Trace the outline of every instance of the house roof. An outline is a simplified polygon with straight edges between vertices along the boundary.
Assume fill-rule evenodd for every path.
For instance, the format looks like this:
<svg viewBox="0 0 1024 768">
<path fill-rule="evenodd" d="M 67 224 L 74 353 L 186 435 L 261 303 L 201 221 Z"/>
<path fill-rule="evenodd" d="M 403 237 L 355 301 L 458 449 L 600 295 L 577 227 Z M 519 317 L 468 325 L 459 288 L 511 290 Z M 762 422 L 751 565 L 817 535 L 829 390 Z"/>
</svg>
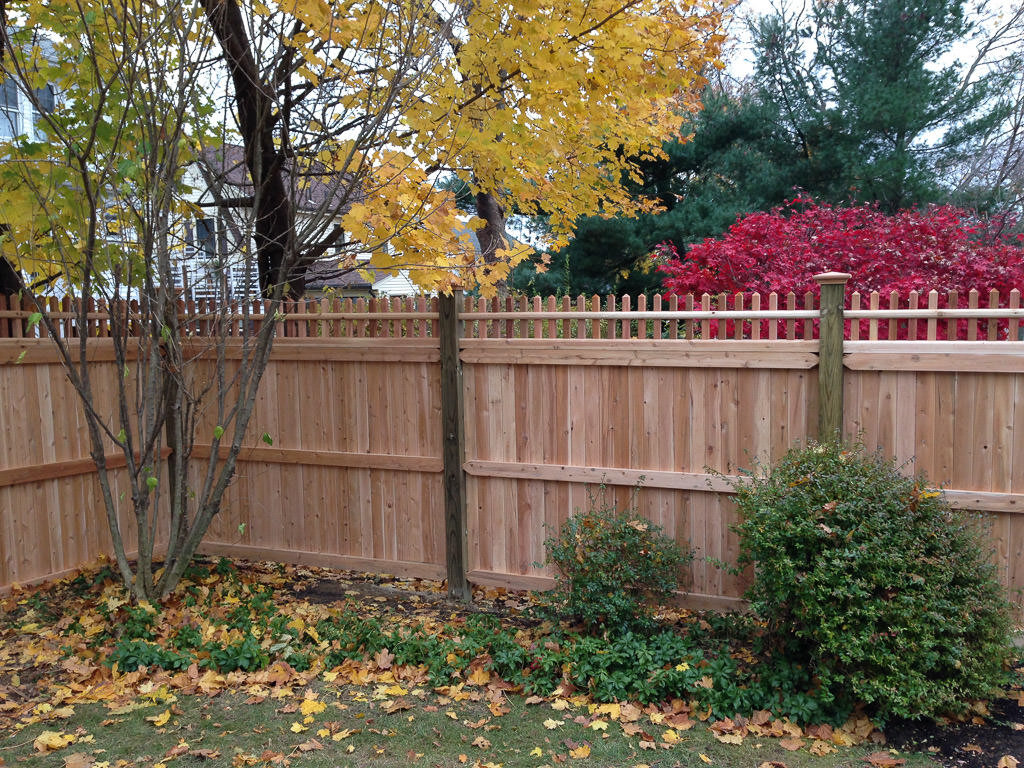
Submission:
<svg viewBox="0 0 1024 768">
<path fill-rule="evenodd" d="M 292 177 L 292 162 L 285 165 L 286 182 L 294 186 L 296 197 L 296 208 L 300 211 L 311 211 L 332 208 L 339 214 L 347 211 L 351 204 L 361 198 L 360 190 L 353 188 L 352 175 L 328 173 L 323 165 L 317 162 L 313 163 L 313 173 L 322 175 L 300 175 L 296 178 Z M 244 146 L 232 144 L 226 144 L 218 147 L 206 147 L 200 153 L 200 162 L 222 183 L 243 190 L 251 191 L 253 186 L 245 162 Z"/>
<path fill-rule="evenodd" d="M 313 263 L 306 271 L 306 290 L 324 290 L 328 289 L 343 290 L 370 290 L 374 284 L 389 273 L 377 269 L 368 267 L 350 271 L 344 271 L 339 270 L 336 259 L 325 259 Z M 369 282 L 362 273 L 368 274 L 372 278 Z"/>
</svg>

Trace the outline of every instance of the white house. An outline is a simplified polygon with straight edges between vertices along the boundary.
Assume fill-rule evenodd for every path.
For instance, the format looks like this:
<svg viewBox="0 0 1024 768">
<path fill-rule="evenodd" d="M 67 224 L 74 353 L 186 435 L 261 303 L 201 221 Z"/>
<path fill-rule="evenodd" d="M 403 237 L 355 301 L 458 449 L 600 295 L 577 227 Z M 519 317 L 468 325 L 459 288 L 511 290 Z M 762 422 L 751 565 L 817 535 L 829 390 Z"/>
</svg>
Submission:
<svg viewBox="0 0 1024 768">
<path fill-rule="evenodd" d="M 258 296 L 258 279 L 251 257 L 252 245 L 243 234 L 251 231 L 252 208 L 242 205 L 224 205 L 225 201 L 238 200 L 252 195 L 253 189 L 244 161 L 244 149 L 239 145 L 227 144 L 222 147 L 203 150 L 198 161 L 187 169 L 184 181 L 193 191 L 189 196 L 192 214 L 186 223 L 175 281 L 185 296 L 192 299 L 239 300 Z M 337 295 L 368 296 L 412 295 L 420 292 L 405 274 L 393 275 L 375 270 L 341 272 L 336 266 L 344 251 L 344 239 L 307 270 L 307 289 L 316 296 L 329 291 Z M 332 185 L 316 177 L 295 180 L 296 226 L 322 235 L 334 227 L 357 195 L 342 184 Z M 334 218 L 324 219 L 324 211 L 335 212 Z M 363 255 L 356 260 L 369 261 L 369 255 Z"/>
</svg>

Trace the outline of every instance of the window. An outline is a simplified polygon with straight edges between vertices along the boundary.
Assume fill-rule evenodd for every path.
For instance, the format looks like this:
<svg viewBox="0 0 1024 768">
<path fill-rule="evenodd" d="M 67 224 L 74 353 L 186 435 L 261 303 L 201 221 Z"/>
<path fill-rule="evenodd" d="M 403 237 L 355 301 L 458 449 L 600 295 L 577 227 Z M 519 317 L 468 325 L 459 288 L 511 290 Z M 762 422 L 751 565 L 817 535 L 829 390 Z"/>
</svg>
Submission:
<svg viewBox="0 0 1024 768">
<path fill-rule="evenodd" d="M 52 87 L 47 85 L 34 91 L 33 125 L 37 140 L 45 137 L 42 130 L 42 113 L 51 114 L 55 107 L 55 95 Z"/>
<path fill-rule="evenodd" d="M 0 86 L 0 138 L 12 138 L 20 133 L 19 104 L 19 93 L 15 82 L 11 79 L 7 79 Z"/>
<path fill-rule="evenodd" d="M 206 260 L 213 261 L 217 255 L 216 242 L 216 234 L 215 223 L 213 219 L 204 218 L 196 219 L 195 240 L 196 253 Z"/>
</svg>

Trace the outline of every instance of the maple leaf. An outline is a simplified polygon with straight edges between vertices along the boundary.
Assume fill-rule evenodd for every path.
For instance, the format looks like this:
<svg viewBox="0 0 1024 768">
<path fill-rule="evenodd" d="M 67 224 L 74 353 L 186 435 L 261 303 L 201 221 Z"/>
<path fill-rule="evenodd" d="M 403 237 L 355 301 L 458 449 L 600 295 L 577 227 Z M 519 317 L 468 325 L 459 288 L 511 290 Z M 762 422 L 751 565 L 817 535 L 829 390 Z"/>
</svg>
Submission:
<svg viewBox="0 0 1024 768">
<path fill-rule="evenodd" d="M 188 750 L 188 755 L 202 759 L 217 759 L 220 755 L 220 751 L 215 749 L 203 748 L 199 749 Z"/>
<path fill-rule="evenodd" d="M 491 745 L 491 742 L 483 736 L 478 736 L 472 741 L 472 745 L 481 749 L 489 749 Z"/>
<path fill-rule="evenodd" d="M 311 739 L 296 746 L 299 751 L 305 753 L 324 749 L 324 745 L 316 739 Z"/>
<path fill-rule="evenodd" d="M 877 751 L 866 756 L 863 760 L 876 768 L 895 768 L 905 764 L 906 760 L 901 758 L 896 758 L 888 752 L 882 751 Z"/>
<path fill-rule="evenodd" d="M 490 682 L 491 676 L 489 671 L 478 666 L 477 668 L 473 669 L 467 679 L 469 683 L 480 686 L 485 686 Z"/>
<path fill-rule="evenodd" d="M 384 670 L 390 669 L 394 660 L 394 654 L 390 653 L 387 648 L 382 648 L 374 657 L 374 661 L 379 669 Z"/>
<path fill-rule="evenodd" d="M 299 708 L 300 712 L 305 716 L 307 716 L 325 711 L 327 706 L 325 702 L 312 698 L 305 698 L 302 702 Z"/>
<path fill-rule="evenodd" d="M 94 765 L 96 761 L 94 756 L 87 753 L 75 752 L 64 757 L 64 768 L 90 768 Z"/>
<path fill-rule="evenodd" d="M 809 750 L 811 754 L 818 756 L 823 756 L 835 751 L 834 747 L 827 741 L 816 739 L 812 744 Z"/>
<path fill-rule="evenodd" d="M 569 751 L 570 757 L 577 759 L 584 759 L 589 758 L 591 751 L 590 744 L 584 743 Z"/>
<path fill-rule="evenodd" d="M 542 723 L 546 729 L 553 730 L 565 724 L 565 721 L 548 718 Z"/>
<path fill-rule="evenodd" d="M 33 742 L 33 748 L 38 752 L 43 754 L 61 749 L 78 740 L 77 736 L 59 731 L 44 731 L 37 736 Z"/>
<path fill-rule="evenodd" d="M 789 739 L 781 739 L 778 744 L 784 749 L 791 751 L 797 751 L 804 747 L 805 743 L 802 739 L 794 738 Z"/>
</svg>

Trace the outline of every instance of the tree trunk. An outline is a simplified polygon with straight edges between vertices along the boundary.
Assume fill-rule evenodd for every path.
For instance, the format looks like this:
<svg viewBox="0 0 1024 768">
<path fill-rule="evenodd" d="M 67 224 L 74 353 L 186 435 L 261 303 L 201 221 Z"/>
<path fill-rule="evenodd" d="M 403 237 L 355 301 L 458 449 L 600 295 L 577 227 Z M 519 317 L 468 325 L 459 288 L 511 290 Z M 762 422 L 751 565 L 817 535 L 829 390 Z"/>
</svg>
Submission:
<svg viewBox="0 0 1024 768">
<path fill-rule="evenodd" d="M 497 251 L 508 246 L 505 224 L 506 220 L 504 209 L 496 195 L 489 192 L 479 192 L 476 196 L 477 216 L 485 221 L 484 226 L 476 230 L 482 256 L 485 264 L 495 264 L 497 260 Z M 495 285 L 500 295 L 506 293 L 506 281 L 502 280 Z"/>
<path fill-rule="evenodd" d="M 276 123 L 279 118 L 275 116 L 276 94 L 270 85 L 261 81 L 237 0 L 204 0 L 204 10 L 222 50 L 231 75 L 237 107 L 239 129 L 242 136 L 246 166 L 254 185 L 255 227 L 254 235 L 261 293 L 269 298 L 276 285 L 291 279 L 297 283 L 289 287 L 287 294 L 296 298 L 304 289 L 304 279 L 289 261 L 294 261 L 294 210 L 284 180 L 284 153 L 276 147 L 274 140 Z"/>
</svg>

